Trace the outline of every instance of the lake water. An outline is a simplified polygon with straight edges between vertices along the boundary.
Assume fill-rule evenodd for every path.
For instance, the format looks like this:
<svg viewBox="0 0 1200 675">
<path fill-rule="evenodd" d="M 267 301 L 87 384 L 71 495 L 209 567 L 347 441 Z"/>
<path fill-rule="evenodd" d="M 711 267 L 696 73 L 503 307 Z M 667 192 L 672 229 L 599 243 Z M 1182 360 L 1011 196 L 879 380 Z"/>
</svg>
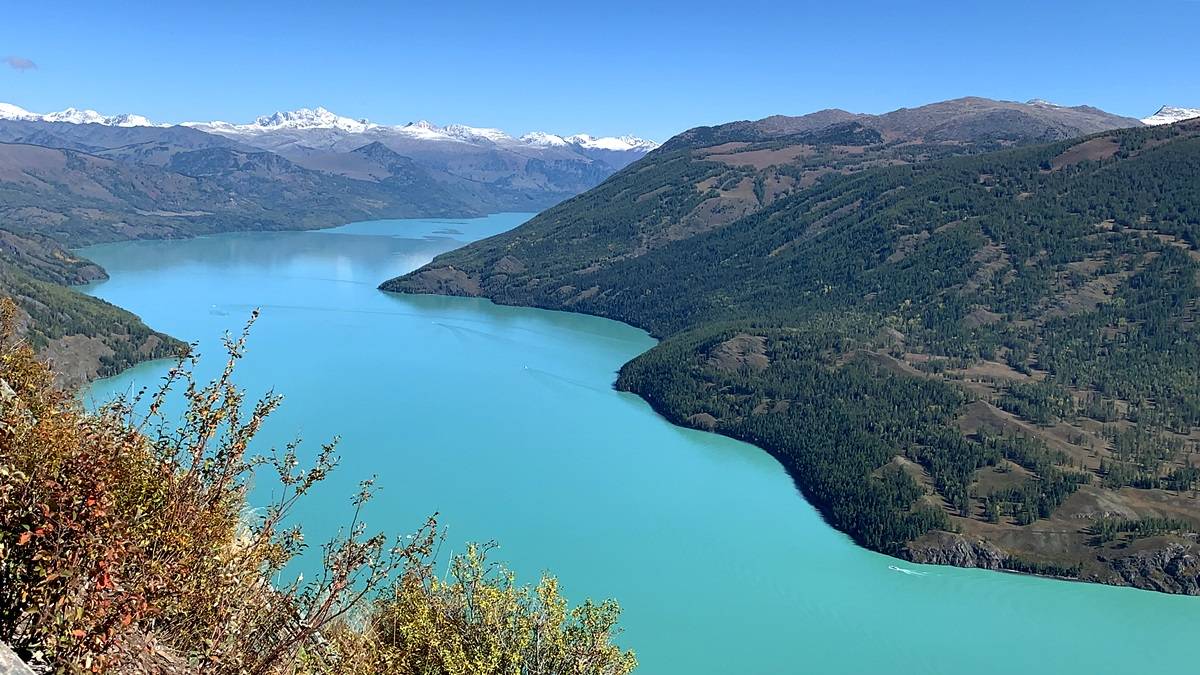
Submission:
<svg viewBox="0 0 1200 675">
<path fill-rule="evenodd" d="M 327 231 L 221 235 L 190 240 L 126 242 L 85 249 L 113 277 L 88 291 L 138 313 L 153 327 L 201 345 L 208 373 L 220 364 L 220 334 L 238 329 L 254 306 L 263 309 L 237 378 L 253 394 L 276 388 L 287 400 L 263 431 L 278 446 L 301 434 L 309 451 L 339 434 L 342 463 L 300 514 L 310 542 L 320 541 L 348 510 L 347 501 L 359 480 L 377 473 L 383 491 L 370 510 L 371 525 L 395 533 L 409 531 L 437 510 L 456 551 L 467 541 L 497 540 L 498 556 L 529 580 L 545 568 L 559 575 L 570 599 L 617 597 L 624 609 L 622 644 L 636 649 L 644 675 L 835 673 L 944 674 L 1120 674 L 1197 671 L 1200 599 L 970 570 L 912 565 L 858 548 L 822 522 L 774 460 L 750 445 L 669 425 L 638 398 L 611 389 L 620 365 L 655 344 L 643 331 L 599 318 L 500 306 L 474 299 L 390 295 L 376 290 L 378 282 L 417 267 L 438 253 L 513 227 L 529 214 L 503 214 L 475 220 L 399 220 L 358 223 Z M 157 382 L 168 366 L 151 362 L 94 386 L 95 398 Z"/>
</svg>

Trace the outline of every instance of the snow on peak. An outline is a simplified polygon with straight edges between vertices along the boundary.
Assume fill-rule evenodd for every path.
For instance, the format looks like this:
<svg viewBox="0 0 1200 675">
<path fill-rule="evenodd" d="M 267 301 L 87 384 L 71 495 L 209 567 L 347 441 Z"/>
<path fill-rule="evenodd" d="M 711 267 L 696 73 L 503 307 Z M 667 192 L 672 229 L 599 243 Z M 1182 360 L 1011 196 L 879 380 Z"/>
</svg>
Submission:
<svg viewBox="0 0 1200 675">
<path fill-rule="evenodd" d="M 401 126 L 395 127 L 395 130 L 418 139 L 431 140 L 452 140 L 451 136 L 443 131 L 440 127 L 426 120 L 418 120 Z"/>
<path fill-rule="evenodd" d="M 0 103 L 0 119 L 28 121 L 60 122 L 75 124 L 98 124 L 106 126 L 126 127 L 149 126 L 169 126 L 154 123 L 144 116 L 133 114 L 122 114 L 107 116 L 90 109 L 81 110 L 72 107 L 62 111 L 44 114 L 33 113 L 13 104 Z"/>
<path fill-rule="evenodd" d="M 199 122 L 186 122 L 182 125 L 218 133 L 229 134 L 257 134 L 282 131 L 332 129 L 350 133 L 361 133 L 379 126 L 364 119 L 358 120 L 338 115 L 322 107 L 313 109 L 303 108 L 291 111 L 278 111 L 271 114 L 257 117 L 251 124 L 236 124 L 223 121 Z"/>
<path fill-rule="evenodd" d="M 107 118 L 113 125 L 122 127 L 159 126 L 169 126 L 164 124 L 157 124 L 142 115 L 124 113 Z"/>
<path fill-rule="evenodd" d="M 184 122 L 183 125 L 204 131 L 231 136 L 270 134 L 274 132 L 297 132 L 326 130 L 352 134 L 371 132 L 378 134 L 399 134 L 418 140 L 445 141 L 477 145 L 525 146 L 542 149 L 556 148 L 626 152 L 648 152 L 658 147 L 657 143 L 633 136 L 599 137 L 583 134 L 566 137 L 546 132 L 535 131 L 516 138 L 497 128 L 467 126 L 462 124 L 438 125 L 424 119 L 399 126 L 385 126 L 372 123 L 365 119 L 354 119 L 338 115 L 322 107 L 277 112 L 260 116 L 250 123 L 240 124 L 222 121 Z M 170 125 L 156 123 L 141 115 L 131 114 L 105 115 L 90 109 L 68 108 L 62 111 L 44 114 L 31 112 L 14 104 L 0 103 L 0 120 L 39 121 L 78 124 L 95 124 L 118 127 L 165 127 Z"/>
<path fill-rule="evenodd" d="M 540 147 L 562 147 L 568 145 L 568 142 L 561 136 L 545 132 L 536 131 L 522 135 L 519 140 L 528 145 Z"/>
<path fill-rule="evenodd" d="M 279 111 L 272 114 L 258 117 L 251 126 L 266 130 L 291 129 L 337 129 L 352 133 L 360 133 L 375 126 L 366 120 L 356 120 L 351 118 L 340 116 L 322 107 L 318 107 L 314 109 L 302 108 L 292 111 Z"/>
<path fill-rule="evenodd" d="M 397 131 L 412 137 L 427 140 L 455 141 L 473 144 L 485 143 L 509 145 L 522 145 L 539 148 L 568 148 L 573 146 L 582 149 L 596 150 L 648 152 L 658 147 L 657 143 L 632 136 L 608 137 L 596 137 L 586 134 L 565 137 L 550 133 L 537 131 L 528 133 L 516 138 L 499 129 L 474 127 L 458 124 L 440 126 L 428 121 L 423 120 L 392 128 Z"/>
<path fill-rule="evenodd" d="M 614 137 L 594 137 L 587 134 L 576 134 L 563 139 L 568 143 L 587 149 L 617 151 L 635 151 L 648 152 L 658 147 L 659 143 L 629 135 Z"/>
<path fill-rule="evenodd" d="M 426 120 L 419 120 L 393 129 L 418 139 L 452 141 L 471 143 L 485 142 L 490 143 L 508 143 L 514 140 L 511 136 L 499 129 L 493 128 L 481 128 L 458 124 L 452 124 L 445 126 L 440 126 Z"/>
<path fill-rule="evenodd" d="M 42 116 L 42 120 L 50 122 L 65 122 L 75 124 L 102 124 L 107 120 L 105 116 L 93 110 L 87 109 L 82 110 L 71 107 L 59 112 L 50 113 Z"/>
<path fill-rule="evenodd" d="M 1163 125 L 1181 121 L 1200 117 L 1200 108 L 1186 108 L 1171 106 L 1163 106 L 1154 115 L 1140 120 L 1147 125 Z"/>
<path fill-rule="evenodd" d="M 441 129 L 446 133 L 454 137 L 469 141 L 478 140 L 484 140 L 495 143 L 509 141 L 513 140 L 511 136 L 499 129 L 493 128 L 482 128 L 474 127 L 458 124 L 451 124 Z"/>
<path fill-rule="evenodd" d="M 40 120 L 41 116 L 35 113 L 32 113 L 18 106 L 7 103 L 0 103 L 0 119 L 28 121 Z"/>
<path fill-rule="evenodd" d="M 1027 101 L 1027 105 L 1047 107 L 1060 108 L 1065 107 L 1061 105 L 1044 99 L 1036 98 Z"/>
</svg>

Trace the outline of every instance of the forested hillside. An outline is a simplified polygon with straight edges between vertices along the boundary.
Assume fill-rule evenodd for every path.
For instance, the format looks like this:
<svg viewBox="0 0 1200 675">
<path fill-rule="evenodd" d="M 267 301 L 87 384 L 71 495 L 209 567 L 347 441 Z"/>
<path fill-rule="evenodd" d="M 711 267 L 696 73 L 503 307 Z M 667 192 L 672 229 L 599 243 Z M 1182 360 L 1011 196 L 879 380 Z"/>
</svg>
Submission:
<svg viewBox="0 0 1200 675">
<path fill-rule="evenodd" d="M 619 152 L 527 147 L 500 148 L 496 143 L 448 138 L 436 142 L 378 127 L 378 133 L 341 133 L 335 129 L 307 128 L 295 132 L 285 154 L 262 146 L 269 133 L 221 135 L 180 126 L 133 126 L 110 119 L 101 122 L 53 121 L 7 106 L 18 118 L 0 120 L 0 295 L 12 295 L 22 306 L 29 340 L 53 360 L 63 381 L 76 382 L 116 372 L 140 360 L 160 356 L 172 341 L 150 330 L 129 313 L 55 286 L 101 279 L 104 271 L 65 252 L 63 248 L 126 239 L 188 237 L 230 231 L 312 229 L 377 218 L 469 217 L 504 211 L 536 211 L 597 184 L 646 150 Z M 338 147 L 313 148 L 301 141 L 338 140 Z M 416 159 L 375 139 L 382 138 L 402 150 L 427 153 Z"/>
<path fill-rule="evenodd" d="M 380 217 L 470 216 L 503 210 L 536 211 L 598 183 L 642 152 L 550 148 L 513 154 L 488 141 L 479 146 L 453 138 L 436 142 L 387 140 L 371 142 L 373 136 L 320 128 L 227 137 L 187 127 L 114 126 L 30 120 L 0 120 L 0 249 L 20 264 L 4 271 L 1 291 L 16 296 L 30 319 L 31 337 L 57 360 L 57 371 L 72 382 L 110 373 L 159 351 L 160 342 L 130 314 L 44 286 L 97 279 L 104 271 L 79 261 L 86 278 L 63 275 L 64 261 L 74 258 L 60 248 L 124 239 L 185 237 L 237 230 L 309 229 Z M 705 199 L 694 199 L 677 183 L 642 205 L 685 204 L 695 212 L 663 240 L 701 232 L 752 212 L 829 171 L 848 171 L 880 163 L 918 161 L 933 156 L 977 151 L 1040 138 L 1138 122 L 1093 110 L 962 99 L 876 117 L 838 111 L 716 128 L 718 136 L 765 141 L 765 155 L 752 143 L 731 143 L 704 157 L 698 170 L 693 157 L 684 170 L 703 173 L 710 182 Z M 796 166 L 776 170 L 772 157 L 795 156 Z M 28 255 L 34 249 L 57 250 L 51 255 Z M 656 245 L 657 241 L 630 243 L 639 249 Z M 846 122 L 843 127 L 824 128 L 832 121 Z"/>
<path fill-rule="evenodd" d="M 1200 528 L 1200 333 L 1196 328 L 1200 299 L 1200 122 L 1121 130 L 1043 145 L 982 153 L 982 146 L 894 140 L 858 121 L 836 121 L 785 140 L 740 141 L 735 154 L 750 155 L 762 166 L 729 165 L 716 147 L 676 141 L 598 187 L 510 232 L 442 256 L 421 270 L 383 285 L 388 290 L 482 295 L 503 302 L 593 313 L 640 325 L 666 340 L 622 369 L 617 386 L 639 393 L 671 420 L 753 441 L 777 457 L 830 522 L 870 548 L 925 561 L 1032 571 L 1174 592 L 1200 593 L 1196 533 Z M 702 203 L 727 207 L 740 189 L 748 206 L 745 211 L 697 220 Z M 787 190 L 778 191 L 768 176 L 796 176 Z"/>
<path fill-rule="evenodd" d="M 222 147 L 175 151 L 164 166 L 115 159 L 74 150 L 32 145 L 0 143 L 0 227 L 17 233 L 47 236 L 69 246 L 136 238 L 171 238 L 225 231 L 299 229 L 333 226 L 356 219 L 474 214 L 482 212 L 444 192 L 430 179 L 383 183 L 359 181 L 305 169 L 275 154 Z"/>
<path fill-rule="evenodd" d="M 96 281 L 107 277 L 101 267 L 70 253 L 53 241 L 44 237 L 19 235 L 0 229 L 0 296 L 10 297 L 16 302 L 21 316 L 17 326 L 22 338 L 55 364 L 58 381 L 65 384 L 78 384 L 87 380 L 115 374 L 139 361 L 175 355 L 185 346 L 180 341 L 152 330 L 132 313 L 66 287 Z"/>
</svg>

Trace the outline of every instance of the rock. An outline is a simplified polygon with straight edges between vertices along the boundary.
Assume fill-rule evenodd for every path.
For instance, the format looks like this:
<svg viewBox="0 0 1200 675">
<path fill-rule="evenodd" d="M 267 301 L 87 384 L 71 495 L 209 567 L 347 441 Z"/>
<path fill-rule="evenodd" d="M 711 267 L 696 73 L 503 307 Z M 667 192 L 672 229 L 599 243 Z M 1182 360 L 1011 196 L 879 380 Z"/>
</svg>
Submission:
<svg viewBox="0 0 1200 675">
<path fill-rule="evenodd" d="M 927 534 L 908 544 L 903 553 L 904 557 L 912 562 L 994 570 L 1002 569 L 1008 556 L 1005 552 L 993 545 L 980 539 L 970 539 L 960 534 L 939 531 Z"/>
<path fill-rule="evenodd" d="M 35 672 L 27 665 L 4 643 L 0 643 L 0 674 L 7 675 L 35 675 Z"/>
<path fill-rule="evenodd" d="M 1144 551 L 1128 556 L 1111 560 L 1110 566 L 1126 584 L 1139 588 L 1163 592 L 1193 595 L 1200 595 L 1200 558 L 1195 549 L 1195 545 L 1173 542 L 1160 549 Z"/>
<path fill-rule="evenodd" d="M 5 380 L 0 379 L 0 431 L 6 432 L 10 431 L 10 426 L 4 419 L 11 403 L 16 400 L 17 394 Z M 3 675 L 3 671 L 0 671 L 0 675 Z"/>
<path fill-rule="evenodd" d="M 693 427 L 709 431 L 712 431 L 716 429 L 718 421 L 715 417 L 708 413 L 698 413 L 687 417 L 687 420 Z"/>
</svg>

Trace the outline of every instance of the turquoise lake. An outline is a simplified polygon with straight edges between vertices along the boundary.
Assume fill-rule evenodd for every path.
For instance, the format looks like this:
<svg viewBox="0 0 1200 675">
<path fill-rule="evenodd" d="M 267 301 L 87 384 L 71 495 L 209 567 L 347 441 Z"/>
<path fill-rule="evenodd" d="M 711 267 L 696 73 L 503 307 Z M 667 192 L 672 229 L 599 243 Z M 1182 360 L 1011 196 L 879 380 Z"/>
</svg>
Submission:
<svg viewBox="0 0 1200 675">
<path fill-rule="evenodd" d="M 981 571 L 913 565 L 859 548 L 823 522 L 774 459 L 750 445 L 668 424 L 638 398 L 611 389 L 619 366 L 655 344 L 646 333 L 623 324 L 587 316 L 500 306 L 474 299 L 391 295 L 376 290 L 379 282 L 417 267 L 439 253 L 518 225 L 530 214 L 502 214 L 474 220 L 400 220 L 363 222 L 325 231 L 235 234 L 171 241 L 137 241 L 91 247 L 82 251 L 112 274 L 87 292 L 139 313 L 152 327 L 200 344 L 204 375 L 221 365 L 220 335 L 238 330 L 254 307 L 263 309 L 237 379 L 256 396 L 273 388 L 287 397 L 262 434 L 275 446 L 301 435 L 307 452 L 340 435 L 341 465 L 299 513 L 309 542 L 321 542 L 343 519 L 358 481 L 376 474 L 383 489 L 368 513 L 372 528 L 406 533 L 437 510 L 454 551 L 468 541 L 498 541 L 497 556 L 529 580 L 550 569 L 571 599 L 616 597 L 624 609 L 621 645 L 635 649 L 645 675 L 890 673 L 920 675 L 1195 673 L 1199 667 L 1200 599 Z M 92 401 L 157 383 L 169 365 L 150 362 L 95 385 L 87 395 Z"/>
</svg>

